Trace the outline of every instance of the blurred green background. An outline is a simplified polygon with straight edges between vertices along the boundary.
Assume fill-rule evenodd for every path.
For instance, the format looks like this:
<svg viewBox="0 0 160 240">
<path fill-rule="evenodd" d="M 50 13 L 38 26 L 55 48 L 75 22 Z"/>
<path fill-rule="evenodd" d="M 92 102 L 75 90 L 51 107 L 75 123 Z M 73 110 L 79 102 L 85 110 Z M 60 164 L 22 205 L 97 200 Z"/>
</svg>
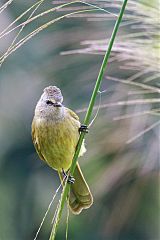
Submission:
<svg viewBox="0 0 160 240">
<path fill-rule="evenodd" d="M 31 39 L 23 46 L 5 60 L 0 70 L 0 170 L 0 240 L 33 240 L 50 201 L 60 182 L 56 172 L 39 160 L 32 143 L 31 136 L 31 124 L 34 113 L 34 109 L 44 87 L 51 85 L 55 85 L 61 88 L 64 98 L 65 105 L 78 113 L 82 122 L 86 112 L 79 110 L 87 107 L 103 57 L 104 50 L 107 46 L 102 40 L 109 39 L 116 19 L 113 15 L 98 11 L 90 14 L 64 19 L 54 24 Z M 77 216 L 70 214 L 68 239 L 105 240 L 159 240 L 159 234 L 159 181 L 158 177 L 159 167 L 159 148 L 160 144 L 159 137 L 160 130 L 159 125 L 159 102 L 152 103 L 152 99 L 158 99 L 160 93 L 147 89 L 129 84 L 124 84 L 105 77 L 101 87 L 101 101 L 99 113 L 86 138 L 87 153 L 79 161 L 94 197 L 94 205 Z M 158 6 L 156 0 L 153 6 L 149 5 L 147 1 L 130 1 L 123 21 L 124 26 L 120 28 L 107 71 L 106 76 L 112 76 L 116 78 L 126 80 L 147 69 L 146 73 L 137 75 L 134 82 L 140 83 L 159 89 L 158 77 L 153 81 L 145 82 L 146 78 L 159 74 L 156 64 L 159 53 L 159 47 L 154 55 L 152 53 L 157 41 L 153 42 L 153 33 L 156 27 L 154 20 L 157 21 L 156 10 Z M 33 1 L 23 1 L 15 0 L 0 15 L 0 27 L 1 31 L 13 21 L 24 11 L 33 4 Z M 81 4 L 42 17 L 24 27 L 19 39 L 37 27 L 56 17 L 83 7 L 85 7 Z M 51 221 L 60 195 L 60 192 L 37 239 L 43 240 L 48 239 L 51 229 Z M 115 5 L 110 1 L 91 1 L 113 13 L 118 13 L 122 1 L 116 1 Z M 1 55 L 6 51 L 18 31 L 16 30 L 0 39 L 0 47 Z M 58 231 L 57 240 L 65 239 L 66 217 L 66 209 Z M 56 1 L 44 1 L 34 15 L 55 6 Z M 136 99 L 149 100 L 146 104 L 137 104 Z M 140 33 L 146 31 L 146 35 L 137 34 L 135 38 L 129 37 L 131 33 Z M 128 114 L 132 116 L 116 120 L 119 116 Z M 15 26 L 27 19 L 28 15 L 14 25 Z M 127 59 L 123 52 L 127 53 L 133 50 Z M 130 105 L 126 103 L 131 100 L 136 102 Z M 147 23 L 149 16 L 154 22 Z M 95 104 L 99 105 L 99 95 Z M 145 61 L 148 57 L 153 62 Z M 92 118 L 97 113 L 95 109 Z M 1 5 L 6 2 L 1 0 Z M 143 131 L 151 127 L 147 132 Z M 133 22 L 125 25 L 128 21 Z M 90 40 L 99 41 L 94 43 Z M 152 38 L 152 42 L 147 40 Z M 137 136 L 134 141 L 133 136 Z M 123 104 L 119 105 L 120 100 Z"/>
</svg>

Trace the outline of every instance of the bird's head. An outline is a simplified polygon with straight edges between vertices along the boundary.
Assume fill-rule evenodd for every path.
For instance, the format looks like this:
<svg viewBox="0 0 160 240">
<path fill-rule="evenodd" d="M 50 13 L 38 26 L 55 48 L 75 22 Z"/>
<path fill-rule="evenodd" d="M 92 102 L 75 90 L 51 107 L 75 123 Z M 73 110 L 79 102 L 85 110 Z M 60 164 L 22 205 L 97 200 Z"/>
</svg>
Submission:
<svg viewBox="0 0 160 240">
<path fill-rule="evenodd" d="M 54 86 L 48 86 L 43 90 L 43 94 L 42 94 L 40 99 L 37 104 L 35 112 L 38 115 L 46 116 L 59 117 L 62 113 L 64 108 L 62 103 L 63 101 L 63 97 L 61 91 L 58 87 Z"/>
</svg>

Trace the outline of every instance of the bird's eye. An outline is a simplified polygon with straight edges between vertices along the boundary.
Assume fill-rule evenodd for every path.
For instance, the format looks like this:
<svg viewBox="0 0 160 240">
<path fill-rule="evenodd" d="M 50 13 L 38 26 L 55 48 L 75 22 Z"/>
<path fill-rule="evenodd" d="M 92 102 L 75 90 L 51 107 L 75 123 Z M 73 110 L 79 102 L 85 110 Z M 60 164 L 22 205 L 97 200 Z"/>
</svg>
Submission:
<svg viewBox="0 0 160 240">
<path fill-rule="evenodd" d="M 52 101 L 48 100 L 46 102 L 47 105 L 54 105 L 54 103 Z"/>
</svg>

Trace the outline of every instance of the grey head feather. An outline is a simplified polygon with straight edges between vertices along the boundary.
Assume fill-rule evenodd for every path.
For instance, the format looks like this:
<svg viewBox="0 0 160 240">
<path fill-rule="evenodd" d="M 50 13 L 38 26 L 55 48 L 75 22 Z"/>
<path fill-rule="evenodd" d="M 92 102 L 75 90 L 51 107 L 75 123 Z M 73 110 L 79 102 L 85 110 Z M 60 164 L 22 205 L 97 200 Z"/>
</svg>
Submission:
<svg viewBox="0 0 160 240">
<path fill-rule="evenodd" d="M 44 93 L 46 94 L 48 98 L 52 98 L 56 101 L 54 102 L 58 102 L 62 103 L 63 101 L 63 97 L 61 91 L 58 87 L 54 86 L 49 86 L 44 89 Z"/>
<path fill-rule="evenodd" d="M 43 91 L 43 93 L 39 100 L 35 109 L 35 116 L 42 118 L 46 118 L 46 120 L 52 120 L 56 121 L 63 120 L 65 115 L 65 109 L 63 105 L 61 106 L 63 107 L 57 107 L 51 106 L 47 104 L 47 101 L 50 100 L 53 102 L 62 103 L 63 101 L 63 97 L 61 91 L 58 87 L 54 86 L 47 86 Z"/>
</svg>

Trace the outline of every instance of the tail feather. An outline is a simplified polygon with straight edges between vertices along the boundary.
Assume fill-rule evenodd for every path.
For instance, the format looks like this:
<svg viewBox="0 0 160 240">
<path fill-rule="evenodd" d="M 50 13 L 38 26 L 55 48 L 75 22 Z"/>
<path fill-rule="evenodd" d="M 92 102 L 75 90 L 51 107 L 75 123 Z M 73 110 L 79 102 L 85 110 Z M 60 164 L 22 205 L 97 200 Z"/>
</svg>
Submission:
<svg viewBox="0 0 160 240">
<path fill-rule="evenodd" d="M 92 205 L 93 201 L 93 198 L 89 188 L 85 180 L 80 168 L 79 164 L 77 163 L 74 173 L 75 183 L 71 185 L 69 199 L 69 205 L 71 209 L 71 211 L 75 214 L 79 214 L 83 209 L 87 209 L 88 208 Z"/>
<path fill-rule="evenodd" d="M 87 209 L 88 208 L 92 205 L 93 201 L 93 198 L 89 188 L 85 180 L 80 168 L 79 164 L 77 164 L 77 165 L 74 172 L 75 183 L 73 184 L 72 185 L 70 190 L 69 203 L 71 209 L 74 214 L 79 214 L 83 209 Z"/>
</svg>

